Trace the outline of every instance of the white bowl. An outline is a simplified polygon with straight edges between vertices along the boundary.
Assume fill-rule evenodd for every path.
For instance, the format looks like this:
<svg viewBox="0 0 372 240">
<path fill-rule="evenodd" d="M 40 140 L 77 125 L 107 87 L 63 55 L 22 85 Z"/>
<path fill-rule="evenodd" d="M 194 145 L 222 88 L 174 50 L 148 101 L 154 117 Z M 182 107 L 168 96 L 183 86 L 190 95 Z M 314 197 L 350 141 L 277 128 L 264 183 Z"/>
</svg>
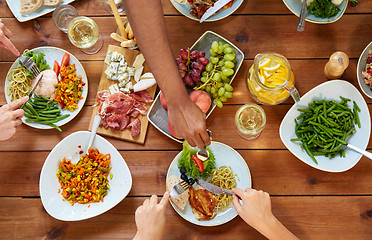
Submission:
<svg viewBox="0 0 372 240">
<path fill-rule="evenodd" d="M 312 14 L 307 12 L 307 16 L 306 16 L 305 20 L 312 23 L 321 24 L 326 24 L 335 22 L 340 19 L 343 15 L 346 9 L 348 4 L 348 0 L 344 0 L 339 7 L 340 11 L 334 16 L 330 18 L 319 18 Z M 283 0 L 284 3 L 289 10 L 298 17 L 299 17 L 302 7 L 302 2 L 299 0 Z"/>
<path fill-rule="evenodd" d="M 283 119 L 279 130 L 281 140 L 290 152 L 303 162 L 317 169 L 329 172 L 342 172 L 351 169 L 360 159 L 362 155 L 350 149 L 345 148 L 345 157 L 341 157 L 338 155 L 331 159 L 324 156 L 315 156 L 319 164 L 316 164 L 304 150 L 300 146 L 300 142 L 291 142 L 291 139 L 297 138 L 295 131 L 295 123 L 294 119 L 298 117 L 301 113 L 296 110 L 299 108 L 308 108 L 309 103 L 315 100 L 336 100 L 337 102 L 341 101 L 340 96 L 351 99 L 348 104 L 348 107 L 352 109 L 353 101 L 355 101 L 361 110 L 359 116 L 361 124 L 361 128 L 355 127 L 356 131 L 352 136 L 348 138 L 347 142 L 361 149 L 366 149 L 369 141 L 371 126 L 370 114 L 366 102 L 358 90 L 351 83 L 341 80 L 333 80 L 322 83 L 305 94 L 297 104 L 293 105 Z"/>
<path fill-rule="evenodd" d="M 372 91 L 368 85 L 364 83 L 364 79 L 362 75 L 362 71 L 365 71 L 367 58 L 368 58 L 368 54 L 369 50 L 372 50 L 372 42 L 370 42 L 363 51 L 359 58 L 357 68 L 357 77 L 359 85 L 362 91 L 367 97 L 372 98 Z"/>
<path fill-rule="evenodd" d="M 103 202 L 86 204 L 79 204 L 77 203 L 72 206 L 68 201 L 66 201 L 58 191 L 61 187 L 56 174 L 58 167 L 58 163 L 65 157 L 73 162 L 81 156 L 80 151 L 85 151 L 87 146 L 90 132 L 86 131 L 80 131 L 71 134 L 58 143 L 49 154 L 43 166 L 40 177 L 39 186 L 40 194 L 42 203 L 46 211 L 54 218 L 64 221 L 76 221 L 91 218 L 101 214 L 107 211 L 122 201 L 126 197 L 130 190 L 132 185 L 132 178 L 128 167 L 125 161 L 121 155 L 112 144 L 97 134 L 91 148 L 97 148 L 102 153 L 106 154 L 110 153 L 111 157 L 111 165 L 112 169 L 109 173 L 114 175 L 112 179 L 108 178 L 110 188 Z"/>
</svg>

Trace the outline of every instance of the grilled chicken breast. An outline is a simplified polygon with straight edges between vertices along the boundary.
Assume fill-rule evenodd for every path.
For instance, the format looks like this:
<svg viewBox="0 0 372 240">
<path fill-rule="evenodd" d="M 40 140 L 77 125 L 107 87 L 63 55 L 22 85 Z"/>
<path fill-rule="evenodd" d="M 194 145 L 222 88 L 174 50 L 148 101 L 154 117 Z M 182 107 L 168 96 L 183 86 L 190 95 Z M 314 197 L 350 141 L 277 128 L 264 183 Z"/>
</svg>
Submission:
<svg viewBox="0 0 372 240">
<path fill-rule="evenodd" d="M 210 192 L 204 189 L 198 188 L 200 189 L 196 190 L 192 187 L 190 189 L 190 195 L 189 202 L 192 208 L 192 210 L 194 214 L 198 220 L 208 220 L 213 219 L 216 215 L 215 209 L 218 203 L 218 201 L 216 197 Z"/>
</svg>

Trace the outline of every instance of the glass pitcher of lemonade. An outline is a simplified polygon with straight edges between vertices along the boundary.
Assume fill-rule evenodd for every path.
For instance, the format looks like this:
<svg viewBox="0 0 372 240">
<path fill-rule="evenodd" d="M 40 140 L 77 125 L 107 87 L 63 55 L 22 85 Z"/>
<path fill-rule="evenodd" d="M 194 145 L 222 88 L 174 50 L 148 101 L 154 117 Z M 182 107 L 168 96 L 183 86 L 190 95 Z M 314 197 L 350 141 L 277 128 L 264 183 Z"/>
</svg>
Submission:
<svg viewBox="0 0 372 240">
<path fill-rule="evenodd" d="M 296 103 L 300 100 L 300 96 L 294 85 L 295 79 L 288 60 L 282 55 L 275 53 L 263 53 L 256 55 L 254 62 L 249 71 L 247 78 L 247 84 L 252 98 L 259 103 L 270 105 L 276 105 L 281 103 L 287 99 L 291 95 Z"/>
</svg>

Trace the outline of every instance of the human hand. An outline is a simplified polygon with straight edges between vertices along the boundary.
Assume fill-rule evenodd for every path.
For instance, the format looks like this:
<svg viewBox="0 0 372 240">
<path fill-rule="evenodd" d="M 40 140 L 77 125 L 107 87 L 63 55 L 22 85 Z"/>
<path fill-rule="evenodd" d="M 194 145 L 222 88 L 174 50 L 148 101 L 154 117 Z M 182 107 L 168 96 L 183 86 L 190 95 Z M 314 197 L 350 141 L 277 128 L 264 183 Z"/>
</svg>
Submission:
<svg viewBox="0 0 372 240">
<path fill-rule="evenodd" d="M 205 146 L 209 146 L 211 142 L 211 138 L 207 132 L 206 121 L 206 116 L 194 102 L 187 96 L 183 100 L 177 99 L 179 101 L 173 101 L 168 103 L 168 118 L 175 132 L 178 137 L 183 138 L 193 147 L 197 146 L 197 147 L 201 148 Z"/>
<path fill-rule="evenodd" d="M 14 135 L 16 131 L 16 127 L 22 124 L 21 118 L 22 118 L 24 114 L 24 110 L 19 108 L 23 104 L 29 100 L 28 96 L 26 96 L 12 102 L 1 107 L 0 108 L 0 141 L 9 139 L 10 138 Z"/>
<path fill-rule="evenodd" d="M 162 238 L 165 228 L 165 221 L 166 223 L 165 214 L 165 210 L 168 203 L 169 198 L 169 194 L 170 193 L 166 192 L 158 205 L 158 198 L 156 195 L 152 195 L 150 199 L 146 199 L 142 206 L 138 207 L 135 213 L 135 220 L 137 227 L 137 233 L 134 240 L 157 240 Z"/>
<path fill-rule="evenodd" d="M 254 228 L 259 229 L 273 218 L 275 218 L 271 210 L 271 201 L 268 192 L 258 191 L 254 189 L 248 188 L 244 191 L 241 189 L 235 188 L 231 190 L 237 195 L 233 195 L 233 204 L 237 211 L 239 215 L 243 220 Z M 243 204 L 239 203 L 238 195 L 242 199 Z"/>
<path fill-rule="evenodd" d="M 0 20 L 0 47 L 10 50 L 14 55 L 19 56 L 20 54 L 18 50 L 14 45 L 9 39 L 12 35 L 11 31 L 4 25 L 1 19 Z"/>
</svg>

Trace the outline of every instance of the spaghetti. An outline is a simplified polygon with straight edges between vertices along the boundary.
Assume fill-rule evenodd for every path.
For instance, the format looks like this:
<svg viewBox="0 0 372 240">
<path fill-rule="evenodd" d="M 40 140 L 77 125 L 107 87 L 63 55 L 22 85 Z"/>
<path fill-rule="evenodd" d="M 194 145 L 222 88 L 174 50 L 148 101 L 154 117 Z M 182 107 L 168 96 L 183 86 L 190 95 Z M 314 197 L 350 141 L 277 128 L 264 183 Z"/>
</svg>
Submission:
<svg viewBox="0 0 372 240">
<path fill-rule="evenodd" d="M 7 78 L 10 82 L 7 89 L 7 93 L 10 97 L 11 101 L 13 101 L 18 99 L 24 96 L 27 96 L 31 90 L 31 85 L 32 79 L 26 76 L 26 69 L 23 67 L 19 65 L 17 68 L 10 70 L 7 75 Z"/>
<path fill-rule="evenodd" d="M 213 170 L 211 173 L 212 179 L 211 177 L 210 183 L 225 189 L 230 190 L 234 188 L 237 184 L 235 179 L 236 175 L 232 173 L 232 171 L 231 167 L 223 166 L 222 166 Z M 216 208 L 219 211 L 223 211 L 226 209 L 231 207 L 230 203 L 231 203 L 233 199 L 232 196 L 230 196 L 225 194 L 216 195 L 216 196 L 219 202 Z"/>
</svg>

